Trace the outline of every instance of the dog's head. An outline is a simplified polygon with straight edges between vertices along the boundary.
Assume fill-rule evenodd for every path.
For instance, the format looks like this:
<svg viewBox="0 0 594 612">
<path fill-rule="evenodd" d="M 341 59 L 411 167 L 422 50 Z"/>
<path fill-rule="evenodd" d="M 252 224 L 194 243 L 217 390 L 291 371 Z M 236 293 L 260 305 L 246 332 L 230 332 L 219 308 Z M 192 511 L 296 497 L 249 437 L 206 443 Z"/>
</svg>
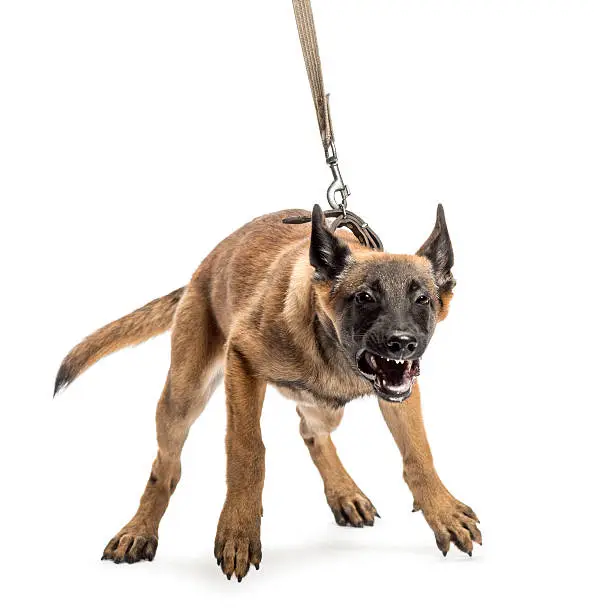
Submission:
<svg viewBox="0 0 594 612">
<path fill-rule="evenodd" d="M 430 236 L 415 255 L 397 255 L 351 248 L 342 240 L 328 230 L 322 210 L 317 204 L 313 211 L 310 250 L 310 262 L 314 269 L 314 286 L 319 304 L 334 326 L 339 341 L 355 369 L 371 383 L 376 394 L 387 401 L 401 402 L 410 396 L 415 378 L 420 374 L 419 362 L 429 343 L 437 322 L 445 318 L 455 282 L 451 272 L 454 258 L 442 205 L 438 206 L 435 226 Z"/>
</svg>

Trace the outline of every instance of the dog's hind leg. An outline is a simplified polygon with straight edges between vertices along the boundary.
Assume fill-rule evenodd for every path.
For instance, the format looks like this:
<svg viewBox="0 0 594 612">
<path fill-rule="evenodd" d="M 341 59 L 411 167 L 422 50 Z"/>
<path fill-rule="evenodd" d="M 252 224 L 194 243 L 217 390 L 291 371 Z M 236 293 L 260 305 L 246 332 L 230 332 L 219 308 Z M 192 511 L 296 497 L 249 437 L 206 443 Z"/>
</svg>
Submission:
<svg viewBox="0 0 594 612">
<path fill-rule="evenodd" d="M 171 366 L 165 386 L 158 404 L 156 417 L 158 452 L 136 514 L 108 544 L 102 557 L 118 563 L 123 562 L 132 563 L 143 559 L 152 560 L 157 549 L 159 524 L 181 475 L 180 455 L 191 425 L 201 413 L 222 376 L 222 362 L 224 343 L 204 298 L 197 290 L 190 286 L 177 311 L 172 336 Z"/>
<path fill-rule="evenodd" d="M 343 408 L 329 408 L 321 406 L 299 405 L 296 410 L 301 418 L 300 433 L 323 480 L 326 497 L 337 524 L 343 526 L 350 525 L 355 527 L 372 526 L 374 522 L 374 518 L 379 515 L 371 502 L 362 492 L 344 468 L 338 456 L 330 435 L 339 425 L 343 415 Z"/>
</svg>

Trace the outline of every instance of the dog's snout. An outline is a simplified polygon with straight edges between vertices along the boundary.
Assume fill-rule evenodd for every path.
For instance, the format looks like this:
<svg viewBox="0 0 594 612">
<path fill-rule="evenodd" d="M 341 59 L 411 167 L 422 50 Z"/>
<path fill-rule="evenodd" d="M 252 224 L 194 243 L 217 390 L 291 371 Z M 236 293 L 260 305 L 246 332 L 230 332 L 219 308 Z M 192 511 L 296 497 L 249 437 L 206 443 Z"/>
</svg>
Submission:
<svg viewBox="0 0 594 612">
<path fill-rule="evenodd" d="M 387 342 L 387 346 L 390 352 L 403 359 L 409 358 L 415 351 L 418 345 L 417 339 L 413 336 L 408 334 L 394 333 L 389 338 Z"/>
</svg>

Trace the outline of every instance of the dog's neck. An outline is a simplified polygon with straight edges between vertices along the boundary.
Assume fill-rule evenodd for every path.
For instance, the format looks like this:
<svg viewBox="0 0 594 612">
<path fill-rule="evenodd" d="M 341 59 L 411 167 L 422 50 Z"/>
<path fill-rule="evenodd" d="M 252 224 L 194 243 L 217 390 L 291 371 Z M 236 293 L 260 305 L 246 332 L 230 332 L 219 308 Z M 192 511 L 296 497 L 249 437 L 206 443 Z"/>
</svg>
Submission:
<svg viewBox="0 0 594 612">
<path fill-rule="evenodd" d="M 354 370 L 340 340 L 339 333 L 330 317 L 326 312 L 323 304 L 316 294 L 313 277 L 313 271 L 307 253 L 302 253 L 296 260 L 293 266 L 284 304 L 284 315 L 295 342 L 306 348 L 308 353 L 318 357 L 318 366 L 328 370 L 333 370 L 343 379 L 354 378 L 354 382 L 358 389 L 361 382 L 358 375 Z"/>
<path fill-rule="evenodd" d="M 313 295 L 313 286 L 312 282 L 313 270 L 309 262 L 307 252 L 302 252 L 295 261 L 291 271 L 290 280 L 285 298 L 284 311 L 287 320 L 297 325 L 301 326 L 306 325 L 312 321 L 315 305 L 312 299 Z"/>
</svg>

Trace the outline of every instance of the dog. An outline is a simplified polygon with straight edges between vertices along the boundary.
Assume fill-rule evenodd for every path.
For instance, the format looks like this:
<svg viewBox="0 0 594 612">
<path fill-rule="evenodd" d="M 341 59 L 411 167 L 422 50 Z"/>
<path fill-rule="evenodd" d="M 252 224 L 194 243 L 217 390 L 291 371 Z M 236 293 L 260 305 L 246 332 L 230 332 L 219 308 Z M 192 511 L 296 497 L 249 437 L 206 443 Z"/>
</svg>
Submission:
<svg viewBox="0 0 594 612">
<path fill-rule="evenodd" d="M 204 408 L 215 388 L 224 379 L 227 410 L 227 493 L 215 537 L 214 555 L 224 574 L 242 581 L 252 564 L 258 570 L 262 558 L 260 536 L 265 453 L 259 422 L 266 388 L 271 385 L 297 404 L 301 435 L 322 478 L 327 501 L 339 526 L 372 526 L 379 513 L 346 471 L 330 437 L 341 421 L 345 405 L 355 398 L 375 394 L 384 418 L 403 456 L 403 476 L 413 495 L 413 511 L 420 510 L 433 531 L 439 549 L 445 557 L 452 543 L 471 556 L 474 542 L 483 544 L 476 514 L 448 491 L 436 473 L 422 419 L 419 386 L 420 362 L 438 322 L 446 318 L 455 283 L 452 271 L 454 256 L 442 205 L 438 206 L 435 227 L 415 255 L 393 255 L 363 247 L 346 229 L 330 232 L 320 206 L 314 206 L 310 226 L 282 224 L 284 217 L 309 214 L 302 210 L 287 210 L 259 217 L 226 238 L 206 257 L 187 285 L 103 327 L 78 344 L 65 358 L 56 377 L 55 392 L 60 391 L 100 358 L 119 349 L 140 343 L 171 328 L 171 363 L 156 415 L 158 452 L 136 514 L 108 543 L 101 558 L 120 563 L 154 559 L 158 542 L 158 526 L 181 476 L 180 454 L 190 428 Z"/>
</svg>

